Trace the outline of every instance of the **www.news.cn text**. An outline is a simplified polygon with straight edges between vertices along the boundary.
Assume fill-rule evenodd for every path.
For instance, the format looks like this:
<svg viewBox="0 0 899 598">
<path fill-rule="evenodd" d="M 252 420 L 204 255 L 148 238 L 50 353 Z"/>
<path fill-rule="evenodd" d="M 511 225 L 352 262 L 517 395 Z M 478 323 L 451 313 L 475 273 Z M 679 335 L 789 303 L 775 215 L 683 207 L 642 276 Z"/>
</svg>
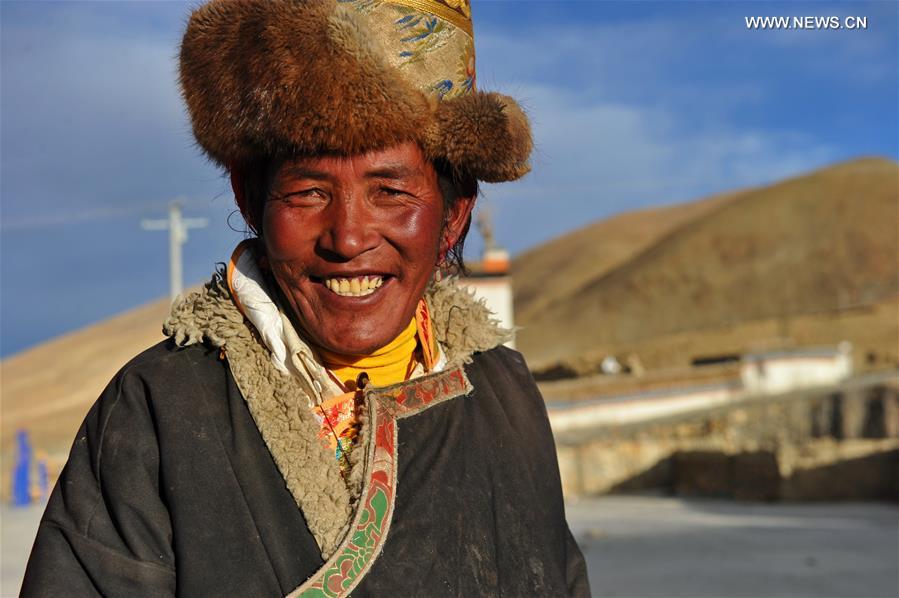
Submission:
<svg viewBox="0 0 899 598">
<path fill-rule="evenodd" d="M 839 30 L 844 29 L 863 30 L 868 28 L 868 20 L 866 16 L 847 16 L 843 17 L 835 16 L 745 16 L 745 21 L 747 29 L 774 30 Z"/>
</svg>

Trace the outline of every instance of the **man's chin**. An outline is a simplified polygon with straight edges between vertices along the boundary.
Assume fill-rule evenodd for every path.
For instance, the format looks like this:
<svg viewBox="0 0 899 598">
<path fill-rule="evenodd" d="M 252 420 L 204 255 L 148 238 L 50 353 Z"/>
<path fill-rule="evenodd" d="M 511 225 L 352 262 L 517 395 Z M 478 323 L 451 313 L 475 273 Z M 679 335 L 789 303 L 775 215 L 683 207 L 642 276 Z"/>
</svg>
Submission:
<svg viewBox="0 0 899 598">
<path fill-rule="evenodd" d="M 348 344 L 344 339 L 329 339 L 320 345 L 329 351 L 343 355 L 354 355 L 363 356 L 370 355 L 379 349 L 389 344 L 392 339 L 378 340 L 371 341 L 367 339 L 358 339 Z"/>
<path fill-rule="evenodd" d="M 308 341 L 329 351 L 345 355 L 369 355 L 393 341 L 405 326 L 398 323 L 389 322 L 386 317 L 375 314 L 368 316 L 354 312 L 349 319 L 345 311 L 329 315 L 329 310 L 323 310 L 315 315 L 312 326 L 300 324 L 302 332 Z M 392 335 L 393 328 L 399 328 Z"/>
</svg>

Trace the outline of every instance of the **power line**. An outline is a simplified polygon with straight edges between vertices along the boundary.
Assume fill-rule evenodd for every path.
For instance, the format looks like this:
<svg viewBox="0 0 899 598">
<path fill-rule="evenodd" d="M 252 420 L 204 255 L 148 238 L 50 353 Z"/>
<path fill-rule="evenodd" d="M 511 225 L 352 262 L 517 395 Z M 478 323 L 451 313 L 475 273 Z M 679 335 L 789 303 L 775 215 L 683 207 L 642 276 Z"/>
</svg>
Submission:
<svg viewBox="0 0 899 598">
<path fill-rule="evenodd" d="M 79 223 L 99 221 L 112 218 L 125 218 L 160 209 L 169 202 L 154 200 L 143 202 L 104 206 L 103 205 L 85 206 L 76 211 L 67 212 L 53 209 L 39 214 L 29 214 L 10 217 L 4 213 L 0 219 L 0 232 L 23 232 L 68 226 Z M 220 208 L 205 199 L 180 199 L 183 208 L 189 209 L 194 208 L 204 211 Z"/>
</svg>

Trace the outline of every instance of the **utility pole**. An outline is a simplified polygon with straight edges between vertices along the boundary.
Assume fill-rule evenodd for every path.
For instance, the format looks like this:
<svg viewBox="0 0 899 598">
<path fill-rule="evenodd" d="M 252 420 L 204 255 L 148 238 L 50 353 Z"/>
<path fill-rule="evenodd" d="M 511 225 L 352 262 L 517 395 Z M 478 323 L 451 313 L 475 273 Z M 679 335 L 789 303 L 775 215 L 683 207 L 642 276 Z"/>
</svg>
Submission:
<svg viewBox="0 0 899 598">
<path fill-rule="evenodd" d="M 183 286 L 182 246 L 188 239 L 188 228 L 203 228 L 208 226 L 208 218 L 182 218 L 181 204 L 177 200 L 169 203 L 169 215 L 168 219 L 149 220 L 145 219 L 140 222 L 143 230 L 169 230 L 170 284 L 170 297 L 172 301 L 182 293 Z"/>
</svg>

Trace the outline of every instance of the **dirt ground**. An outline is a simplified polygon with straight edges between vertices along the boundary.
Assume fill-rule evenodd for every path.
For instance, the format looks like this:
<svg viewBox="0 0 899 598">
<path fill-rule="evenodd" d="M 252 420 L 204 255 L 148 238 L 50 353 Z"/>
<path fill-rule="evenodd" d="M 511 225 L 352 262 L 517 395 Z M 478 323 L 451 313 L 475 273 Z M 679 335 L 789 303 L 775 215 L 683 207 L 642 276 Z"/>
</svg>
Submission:
<svg viewBox="0 0 899 598">
<path fill-rule="evenodd" d="M 569 524 L 585 555 L 594 597 L 692 597 L 743 598 L 807 597 L 830 598 L 899 596 L 899 506 L 894 504 L 858 503 L 774 504 L 682 499 L 650 496 L 609 496 L 587 499 L 568 505 Z M 0 510 L 2 522 L 2 573 L 0 597 L 16 597 L 42 508 L 13 509 L 5 505 Z"/>
<path fill-rule="evenodd" d="M 749 503 L 640 496 L 608 496 L 583 500 L 568 506 L 569 524 L 587 559 L 593 595 L 600 597 L 732 598 L 827 597 L 899 597 L 899 505 L 870 503 Z"/>
</svg>

